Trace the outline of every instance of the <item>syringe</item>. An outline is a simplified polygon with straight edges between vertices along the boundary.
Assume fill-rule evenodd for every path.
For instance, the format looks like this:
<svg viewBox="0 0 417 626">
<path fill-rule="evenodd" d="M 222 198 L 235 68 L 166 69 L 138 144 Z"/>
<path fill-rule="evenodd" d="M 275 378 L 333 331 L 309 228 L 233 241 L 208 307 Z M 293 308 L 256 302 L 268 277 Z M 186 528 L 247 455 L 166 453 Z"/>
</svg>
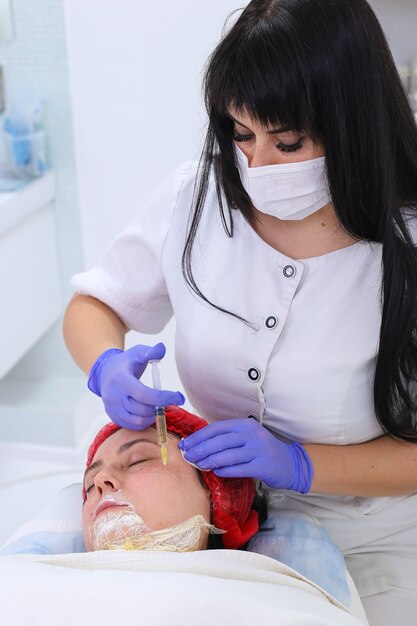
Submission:
<svg viewBox="0 0 417 626">
<path fill-rule="evenodd" d="M 165 410 L 165 407 L 156 407 L 156 425 L 158 444 L 160 444 L 162 461 L 163 465 L 167 465 L 168 460 L 167 441 L 167 434 Z M 161 391 L 161 386 L 160 375 L 158 366 L 159 360 L 152 360 L 148 362 L 152 364 L 152 374 L 153 388 Z"/>
</svg>

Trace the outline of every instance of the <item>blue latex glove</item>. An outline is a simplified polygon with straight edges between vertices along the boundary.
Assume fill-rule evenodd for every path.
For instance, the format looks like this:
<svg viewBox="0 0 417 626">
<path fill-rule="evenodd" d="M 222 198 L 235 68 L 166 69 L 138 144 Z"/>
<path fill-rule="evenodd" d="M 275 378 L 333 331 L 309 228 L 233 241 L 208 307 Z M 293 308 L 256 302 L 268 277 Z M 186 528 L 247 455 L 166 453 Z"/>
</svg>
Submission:
<svg viewBox="0 0 417 626">
<path fill-rule="evenodd" d="M 137 345 L 125 351 L 118 349 L 109 349 L 102 353 L 92 366 L 88 382 L 88 386 L 91 391 L 102 398 L 106 412 L 112 421 L 121 427 L 133 430 L 143 430 L 155 423 L 155 407 L 164 407 L 168 405 L 183 405 L 186 398 L 179 392 L 156 390 L 146 386 L 138 380 L 145 370 L 150 360 L 158 360 L 164 357 L 166 350 L 162 342 L 153 347 L 144 345 Z"/>
<path fill-rule="evenodd" d="M 297 491 L 306 494 L 310 489 L 313 476 L 313 467 L 305 449 L 298 443 L 286 444 L 253 419 L 244 418 L 221 421 L 211 424 L 183 439 L 179 444 L 181 449 L 186 452 L 184 459 L 193 463 L 203 470 L 214 470 L 215 474 L 221 477 L 250 477 L 264 481 L 270 487 Z"/>
</svg>

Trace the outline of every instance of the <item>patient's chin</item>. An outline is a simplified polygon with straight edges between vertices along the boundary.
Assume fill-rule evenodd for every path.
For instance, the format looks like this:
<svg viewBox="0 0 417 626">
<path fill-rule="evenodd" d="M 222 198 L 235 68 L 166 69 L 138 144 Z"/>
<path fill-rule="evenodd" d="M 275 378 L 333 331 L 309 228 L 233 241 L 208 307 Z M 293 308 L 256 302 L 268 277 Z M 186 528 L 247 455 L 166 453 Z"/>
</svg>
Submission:
<svg viewBox="0 0 417 626">
<path fill-rule="evenodd" d="M 90 528 L 89 537 L 92 551 L 93 550 L 133 549 L 134 537 L 144 531 L 146 527 L 142 519 L 131 508 L 111 507 L 102 511 L 97 517 L 92 527 Z"/>
<path fill-rule="evenodd" d="M 101 512 L 90 529 L 87 543 L 89 551 L 106 550 L 135 550 L 181 552 L 187 552 L 205 549 L 207 545 L 208 533 L 223 533 L 208 523 L 202 515 L 195 515 L 173 526 L 157 530 L 153 530 L 146 525 L 144 521 L 136 512 L 126 508 L 116 508 L 112 507 Z"/>
</svg>

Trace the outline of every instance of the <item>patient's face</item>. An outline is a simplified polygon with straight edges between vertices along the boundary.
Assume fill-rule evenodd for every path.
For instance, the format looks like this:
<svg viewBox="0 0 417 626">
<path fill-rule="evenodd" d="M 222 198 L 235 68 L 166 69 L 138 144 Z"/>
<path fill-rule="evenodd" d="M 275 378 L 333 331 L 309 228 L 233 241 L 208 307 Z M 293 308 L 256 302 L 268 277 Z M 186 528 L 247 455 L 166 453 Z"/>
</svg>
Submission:
<svg viewBox="0 0 417 626">
<path fill-rule="evenodd" d="M 170 527 L 198 514 L 202 515 L 210 523 L 210 495 L 208 489 L 201 484 L 198 471 L 182 459 L 178 446 L 179 437 L 168 432 L 168 464 L 163 466 L 155 428 L 151 427 L 143 431 L 135 431 L 120 429 L 103 442 L 94 456 L 92 464 L 86 473 L 84 481 L 87 497 L 83 509 L 83 522 L 86 546 L 89 551 L 93 549 L 90 532 L 95 520 L 95 508 L 104 495 L 110 495 L 121 490 L 125 499 L 131 503 L 147 526 L 155 530 Z M 207 535 L 203 532 L 199 549 L 207 548 Z"/>
</svg>

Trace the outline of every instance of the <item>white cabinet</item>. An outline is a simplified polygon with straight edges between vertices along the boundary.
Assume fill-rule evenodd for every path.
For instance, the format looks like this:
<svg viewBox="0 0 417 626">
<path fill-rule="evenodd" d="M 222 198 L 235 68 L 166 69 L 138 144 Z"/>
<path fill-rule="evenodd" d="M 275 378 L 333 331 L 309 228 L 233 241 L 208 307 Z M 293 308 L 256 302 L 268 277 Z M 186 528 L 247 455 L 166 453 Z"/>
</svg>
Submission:
<svg viewBox="0 0 417 626">
<path fill-rule="evenodd" d="M 60 285 L 53 200 L 55 196 L 55 175 L 50 172 L 44 176 L 33 181 L 20 191 L 8 194 L 0 194 L 0 380 L 40 338 L 57 319 L 62 312 L 63 305 Z"/>
</svg>

